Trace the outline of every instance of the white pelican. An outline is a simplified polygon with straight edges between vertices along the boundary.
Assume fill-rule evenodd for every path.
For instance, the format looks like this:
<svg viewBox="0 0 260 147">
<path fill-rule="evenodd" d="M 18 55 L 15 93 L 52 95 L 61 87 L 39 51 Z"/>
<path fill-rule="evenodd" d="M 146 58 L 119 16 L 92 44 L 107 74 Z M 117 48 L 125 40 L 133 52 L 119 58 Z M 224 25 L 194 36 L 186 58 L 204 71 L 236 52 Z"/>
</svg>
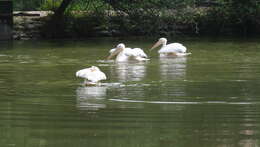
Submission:
<svg viewBox="0 0 260 147">
<path fill-rule="evenodd" d="M 140 61 L 145 61 L 150 59 L 147 59 L 147 56 L 142 49 L 138 48 L 132 48 L 134 49 L 129 48 L 125 48 L 125 45 L 123 43 L 119 43 L 121 44 L 118 44 L 116 48 L 110 50 L 110 54 L 107 59 L 109 60 L 115 56 L 116 56 L 116 59 L 114 59 L 118 62 L 123 62 L 131 60 Z"/>
<path fill-rule="evenodd" d="M 165 38 L 160 38 L 152 47 L 150 50 L 151 50 L 161 45 L 162 43 L 162 46 L 160 50 L 158 52 L 160 55 L 160 57 L 178 56 L 185 56 L 190 54 L 192 53 L 187 53 L 187 48 L 181 44 L 179 43 L 171 43 L 166 45 L 167 41 L 167 39 Z"/>
<path fill-rule="evenodd" d="M 107 79 L 105 74 L 101 71 L 100 70 L 99 68 L 95 66 L 91 66 L 90 68 L 86 68 L 78 71 L 76 73 L 76 77 L 80 77 L 85 79 L 84 84 L 87 85 L 92 86 L 90 85 L 95 85 L 99 84 L 100 79 L 101 80 L 105 80 Z"/>
</svg>

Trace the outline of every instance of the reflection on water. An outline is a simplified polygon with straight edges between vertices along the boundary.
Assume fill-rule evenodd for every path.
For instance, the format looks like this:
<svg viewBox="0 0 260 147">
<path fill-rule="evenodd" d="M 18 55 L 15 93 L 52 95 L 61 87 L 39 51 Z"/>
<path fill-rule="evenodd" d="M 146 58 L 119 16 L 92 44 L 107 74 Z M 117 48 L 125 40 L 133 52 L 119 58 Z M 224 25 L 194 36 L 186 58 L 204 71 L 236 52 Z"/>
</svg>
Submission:
<svg viewBox="0 0 260 147">
<path fill-rule="evenodd" d="M 103 86 L 90 86 L 88 87 L 78 87 L 76 91 L 77 99 L 77 108 L 79 108 L 81 110 L 96 110 L 100 108 L 104 108 L 106 107 L 105 100 L 107 89 L 107 87 Z"/>
<path fill-rule="evenodd" d="M 130 62 L 128 63 L 116 63 L 114 67 L 113 65 L 111 69 L 112 75 L 110 76 L 114 76 L 117 77 L 120 82 L 133 81 L 141 81 L 146 75 L 146 63 L 142 62 Z"/>
<path fill-rule="evenodd" d="M 255 140 L 257 139 L 247 139 L 240 141 L 238 145 L 244 147 L 257 147 L 259 143 L 257 143 L 259 142 Z"/>
<path fill-rule="evenodd" d="M 186 71 L 186 67 L 187 57 L 183 57 L 169 58 L 161 57 L 160 60 L 160 68 L 161 78 L 164 80 L 178 80 L 185 79 Z"/>
<path fill-rule="evenodd" d="M 122 109 L 131 108 L 135 108 L 135 109 L 144 107 L 142 102 L 138 103 L 129 103 L 129 101 L 123 99 L 126 98 L 131 97 L 131 96 L 127 94 L 127 87 L 123 86 L 116 85 L 110 84 L 112 85 L 106 84 L 108 85 L 99 86 L 79 87 L 78 87 L 76 91 L 77 99 L 77 109 L 82 110 L 97 110 L 110 107 Z M 108 89 L 111 91 L 121 95 L 120 97 L 119 97 L 115 100 L 112 98 L 105 99 L 107 98 L 107 93 L 109 93 Z M 139 95 L 144 91 L 142 90 L 139 91 L 132 95 L 133 96 Z M 127 103 L 108 103 L 108 101 L 111 102 L 116 101 L 120 101 L 125 102 Z"/>
<path fill-rule="evenodd" d="M 182 82 L 187 79 L 186 78 L 187 57 L 179 57 L 173 58 L 161 57 L 159 61 L 160 77 L 160 79 L 166 82 L 169 82 L 167 86 L 166 85 L 167 89 L 163 90 L 164 95 L 168 95 L 168 99 L 165 100 L 168 101 L 176 101 L 176 100 L 172 99 L 177 97 L 180 98 L 186 96 L 186 87 L 188 87 L 184 84 L 180 84 L 180 80 Z M 184 101 L 180 99 L 177 101 Z M 164 97 L 166 96 L 161 96 Z"/>
<path fill-rule="evenodd" d="M 107 54 L 107 48 L 111 48 L 111 41 L 105 42 L 98 40 L 65 42 L 59 41 L 55 42 L 39 42 L 35 45 L 37 41 L 16 43 L 12 49 L 0 50 L 0 147 L 8 147 L 12 146 L 27 147 L 81 147 L 85 146 L 102 147 L 115 147 L 119 146 L 134 147 L 151 147 L 155 146 L 182 147 L 254 147 L 260 146 L 260 90 L 260 68 L 260 62 L 259 41 L 232 42 L 228 41 L 219 42 L 187 41 L 187 46 L 193 50 L 193 55 L 182 58 L 155 58 L 145 63 L 115 63 L 102 60 Z M 86 87 L 78 85 L 82 80 L 75 77 L 75 70 L 97 65 L 107 74 L 108 78 L 101 86 Z M 141 46 L 148 46 L 151 42 L 143 40 Z"/>
</svg>

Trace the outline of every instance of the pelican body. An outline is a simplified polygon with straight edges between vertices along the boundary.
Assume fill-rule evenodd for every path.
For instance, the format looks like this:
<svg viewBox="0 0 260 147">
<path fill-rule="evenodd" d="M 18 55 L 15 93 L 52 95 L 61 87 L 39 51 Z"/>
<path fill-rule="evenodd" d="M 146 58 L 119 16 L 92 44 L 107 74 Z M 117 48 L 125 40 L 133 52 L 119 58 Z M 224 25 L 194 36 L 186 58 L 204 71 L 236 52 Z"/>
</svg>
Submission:
<svg viewBox="0 0 260 147">
<path fill-rule="evenodd" d="M 85 79 L 84 84 L 88 86 L 92 86 L 100 84 L 99 83 L 99 81 L 104 80 L 106 80 L 107 79 L 105 74 L 97 67 L 96 66 L 92 66 L 89 68 L 82 69 L 76 72 L 76 77 L 80 77 Z"/>
<path fill-rule="evenodd" d="M 165 57 L 176 56 L 174 57 L 179 56 L 185 56 L 190 54 L 192 53 L 187 53 L 187 48 L 181 44 L 179 43 L 173 43 L 167 44 L 167 39 L 165 38 L 160 38 L 153 46 L 150 50 L 151 50 L 161 45 L 162 45 L 161 49 L 157 52 L 160 54 L 160 57 Z"/>
<path fill-rule="evenodd" d="M 115 61 L 120 62 L 124 62 L 132 60 L 135 61 L 144 61 L 149 60 L 143 50 L 139 48 L 135 48 L 131 49 L 132 48 L 126 48 L 124 44 L 123 43 L 119 43 L 121 44 L 118 44 L 116 48 L 110 50 L 110 54 L 107 59 L 109 60 L 113 58 L 115 55 L 116 57 Z"/>
</svg>

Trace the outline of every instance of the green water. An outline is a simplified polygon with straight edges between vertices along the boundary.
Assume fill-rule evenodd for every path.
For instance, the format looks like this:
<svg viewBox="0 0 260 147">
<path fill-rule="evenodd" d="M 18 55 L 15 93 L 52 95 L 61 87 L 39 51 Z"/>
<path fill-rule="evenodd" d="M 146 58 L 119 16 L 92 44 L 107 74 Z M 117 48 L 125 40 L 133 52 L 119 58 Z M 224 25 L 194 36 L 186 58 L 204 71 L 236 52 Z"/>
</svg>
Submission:
<svg viewBox="0 0 260 147">
<path fill-rule="evenodd" d="M 216 40 L 196 39 L 189 39 L 177 40 L 187 46 L 192 55 L 185 58 L 160 59 L 156 51 L 150 52 L 145 50 L 151 59 L 149 62 L 139 63 L 118 64 L 104 60 L 108 54 L 108 50 L 118 43 L 123 42 L 132 47 L 140 47 L 146 49 L 152 46 L 156 39 L 135 38 L 129 39 L 93 39 L 78 41 L 15 41 L 11 43 L 1 42 L 0 47 L 0 147 L 137 147 L 219 147 L 253 147 L 260 146 L 260 39 L 220 39 Z M 102 86 L 96 87 L 85 87 L 81 85 L 83 80 L 75 77 L 75 72 L 80 69 L 85 68 L 96 64 L 107 76 L 109 80 L 103 81 Z"/>
</svg>

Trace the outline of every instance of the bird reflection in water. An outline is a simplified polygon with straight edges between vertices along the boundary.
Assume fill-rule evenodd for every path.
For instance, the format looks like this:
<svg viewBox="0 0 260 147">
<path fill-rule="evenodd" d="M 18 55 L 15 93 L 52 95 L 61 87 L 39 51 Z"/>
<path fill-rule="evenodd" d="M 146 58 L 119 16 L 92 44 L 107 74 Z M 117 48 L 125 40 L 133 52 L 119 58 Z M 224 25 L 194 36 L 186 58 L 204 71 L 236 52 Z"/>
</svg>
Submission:
<svg viewBox="0 0 260 147">
<path fill-rule="evenodd" d="M 135 81 L 141 81 L 146 75 L 146 63 L 139 63 L 133 62 L 129 62 L 127 63 L 117 63 L 113 68 L 112 66 L 111 72 L 112 76 L 118 78 L 118 79 L 120 82 Z"/>
<path fill-rule="evenodd" d="M 181 98 L 186 96 L 187 95 L 186 84 L 185 85 L 183 81 L 186 80 L 186 66 L 187 58 L 185 57 L 181 57 L 169 58 L 161 57 L 160 60 L 160 71 L 161 79 L 164 83 L 167 88 L 166 87 L 162 93 L 162 95 L 167 95 L 167 97 L 174 101 L 176 101 L 176 99 L 172 99 L 172 98 L 176 98 L 181 99 Z M 181 81 L 183 82 L 178 82 Z M 169 100 L 164 100 L 167 101 Z"/>
<path fill-rule="evenodd" d="M 90 87 L 78 87 L 76 91 L 77 99 L 77 108 L 79 108 L 81 110 L 97 110 L 101 108 L 105 108 L 106 106 L 105 101 L 107 89 L 107 87 L 103 86 L 92 86 Z"/>
<path fill-rule="evenodd" d="M 160 60 L 160 70 L 161 76 L 163 80 L 184 80 L 186 75 L 186 67 L 187 57 L 183 57 L 169 58 L 161 57 Z"/>
</svg>

